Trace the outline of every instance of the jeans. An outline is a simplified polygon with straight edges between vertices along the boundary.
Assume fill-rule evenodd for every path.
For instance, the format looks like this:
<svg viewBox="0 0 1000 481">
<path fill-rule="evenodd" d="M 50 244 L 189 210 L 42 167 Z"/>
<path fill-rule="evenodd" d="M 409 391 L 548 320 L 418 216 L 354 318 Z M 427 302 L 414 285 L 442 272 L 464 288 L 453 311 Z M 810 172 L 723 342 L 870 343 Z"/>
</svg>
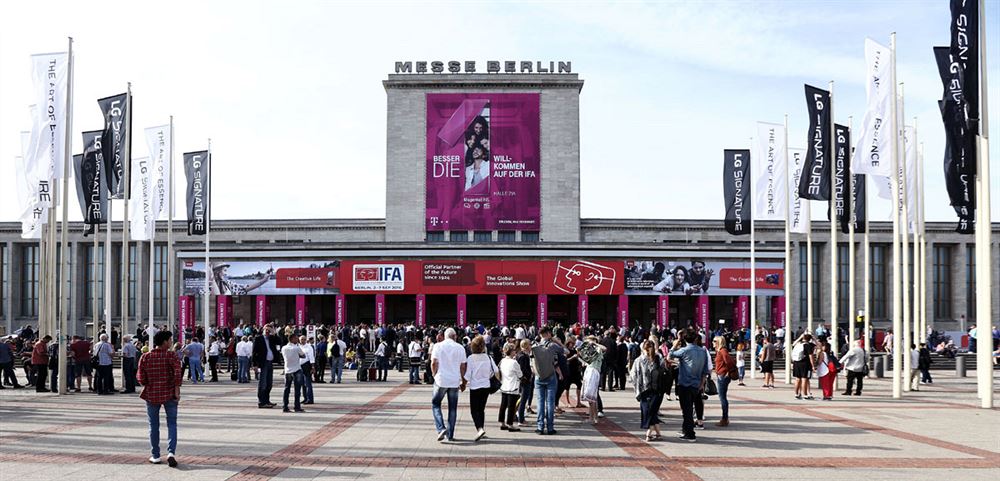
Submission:
<svg viewBox="0 0 1000 481">
<path fill-rule="evenodd" d="M 512 427 L 517 417 L 519 395 L 512 393 L 502 393 L 501 403 L 498 415 L 498 422 Z"/>
<path fill-rule="evenodd" d="M 37 392 L 41 392 L 47 389 L 46 386 L 46 382 L 48 370 L 48 366 L 45 364 L 34 364 L 35 374 L 35 386 Z"/>
<path fill-rule="evenodd" d="M 722 420 L 728 420 L 729 406 L 727 395 L 729 386 L 732 380 L 727 376 L 719 376 L 716 381 L 718 392 L 718 399 L 719 399 L 722 411 Z"/>
<path fill-rule="evenodd" d="M 218 364 L 219 356 L 210 356 L 208 357 L 211 375 L 211 382 L 218 382 Z"/>
<path fill-rule="evenodd" d="M 159 430 L 160 424 L 159 412 L 162 405 L 166 414 L 168 437 L 168 454 L 176 454 L 177 436 L 177 413 L 178 403 L 175 399 L 161 404 L 146 403 L 149 428 L 150 430 L 149 435 L 151 450 L 151 456 L 155 458 L 159 458 L 161 453 L 159 443 L 160 434 Z"/>
<path fill-rule="evenodd" d="M 854 394 L 857 395 L 861 395 L 863 387 L 863 383 L 864 375 L 862 371 L 857 371 L 847 370 L 847 386 L 844 394 L 850 394 L 856 379 L 857 383 L 857 388 Z"/>
<path fill-rule="evenodd" d="M 325 371 L 327 364 L 327 360 L 326 356 L 316 356 L 316 362 L 314 366 L 315 370 L 313 376 L 315 381 L 320 383 L 324 382 Z"/>
<path fill-rule="evenodd" d="M 342 375 L 344 366 L 344 357 L 335 357 L 331 359 L 331 383 L 341 383 L 342 379 Z"/>
<path fill-rule="evenodd" d="M 260 367 L 260 373 L 258 379 L 258 405 L 270 404 L 270 394 L 273 382 L 273 366 L 271 361 L 265 361 Z"/>
<path fill-rule="evenodd" d="M 200 359 L 189 358 L 190 375 L 190 379 L 193 383 L 197 383 L 199 381 L 204 382 L 204 376 Z"/>
<path fill-rule="evenodd" d="M 536 379 L 535 384 L 535 396 L 537 399 L 537 430 L 550 432 L 554 431 L 554 416 L 556 396 L 556 392 L 558 384 L 558 378 L 556 374 L 553 374 L 545 379 Z"/>
<path fill-rule="evenodd" d="M 135 392 L 136 384 L 136 377 L 137 365 L 136 358 L 126 358 L 122 358 L 122 372 L 124 388 L 124 392 Z"/>
<path fill-rule="evenodd" d="M 303 372 L 300 370 L 293 373 L 285 374 L 285 382 L 283 396 L 283 409 L 288 409 L 289 397 L 293 384 L 294 386 L 294 410 L 301 410 L 301 396 L 304 379 Z"/>
<path fill-rule="evenodd" d="M 420 367 L 421 363 L 419 358 L 410 358 L 409 375 L 409 382 L 412 384 L 420 384 Z"/>
<path fill-rule="evenodd" d="M 534 388 L 532 383 L 522 383 L 520 386 L 520 394 L 517 409 L 517 416 L 518 422 L 523 424 L 525 421 L 525 414 L 526 408 L 532 401 L 532 397 Z"/>
<path fill-rule="evenodd" d="M 653 425 L 657 425 L 662 424 L 659 415 L 659 410 L 664 396 L 653 389 L 641 394 L 639 398 L 641 417 L 641 429 L 648 429 Z"/>
<path fill-rule="evenodd" d="M 922 368 L 924 369 L 920 369 L 921 375 L 921 382 L 926 383 L 933 383 L 933 381 L 930 373 L 929 368 Z"/>
<path fill-rule="evenodd" d="M 676 390 L 683 417 L 682 430 L 684 437 L 695 438 L 694 425 L 694 409 L 696 400 L 700 400 L 701 395 L 697 387 L 690 387 L 678 385 Z"/>
<path fill-rule="evenodd" d="M 377 376 L 377 381 L 387 381 L 388 363 L 387 359 L 383 356 L 376 356 Z"/>
<path fill-rule="evenodd" d="M 441 409 L 442 400 L 447 396 L 448 410 L 447 439 L 454 440 L 454 431 L 457 418 L 457 407 L 459 392 L 459 388 L 445 388 L 435 385 L 432 398 L 432 412 L 434 419 L 436 429 L 438 433 L 442 432 L 446 430 Z"/>
<path fill-rule="evenodd" d="M 0 364 L 0 370 L 2 370 L 3 376 L 3 384 L 9 384 L 13 386 L 17 386 L 19 385 L 16 374 L 14 370 L 14 363 L 15 362 L 11 361 L 6 363 Z"/>
<path fill-rule="evenodd" d="M 245 356 L 240 356 L 237 358 L 238 364 L 238 383 L 249 383 L 249 357 Z"/>
<path fill-rule="evenodd" d="M 303 389 L 303 397 L 305 402 L 312 403 L 313 401 L 313 389 L 311 376 L 312 374 L 312 363 L 305 363 L 301 365 Z"/>
</svg>

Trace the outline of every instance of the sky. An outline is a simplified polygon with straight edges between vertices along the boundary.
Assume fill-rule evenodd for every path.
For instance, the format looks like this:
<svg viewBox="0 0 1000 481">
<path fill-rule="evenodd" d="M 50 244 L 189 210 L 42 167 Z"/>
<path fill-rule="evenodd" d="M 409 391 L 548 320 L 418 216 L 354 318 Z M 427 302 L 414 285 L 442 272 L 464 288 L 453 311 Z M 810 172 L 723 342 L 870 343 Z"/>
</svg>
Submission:
<svg viewBox="0 0 1000 481">
<path fill-rule="evenodd" d="M 19 153 L 19 132 L 29 128 L 28 106 L 32 101 L 30 54 L 65 50 L 68 36 L 74 37 L 75 73 L 73 113 L 74 153 L 83 151 L 79 132 L 103 128 L 96 99 L 123 92 L 132 83 L 135 131 L 164 123 L 174 115 L 178 219 L 184 218 L 181 152 L 203 150 L 211 137 L 213 157 L 213 219 L 332 218 L 380 218 L 385 216 L 386 95 L 381 83 L 399 60 L 476 60 L 482 68 L 487 60 L 568 61 L 585 82 L 580 98 L 581 215 L 587 218 L 721 219 L 724 213 L 721 182 L 723 148 L 749 148 L 758 121 L 780 122 L 789 115 L 789 147 L 805 147 L 808 127 L 803 83 L 825 88 L 834 81 L 834 121 L 860 127 L 865 105 L 864 38 L 870 37 L 887 46 L 890 32 L 897 32 L 897 77 L 903 84 L 906 122 L 916 124 L 924 155 L 926 219 L 933 221 L 954 221 L 943 182 L 944 133 L 937 106 L 942 90 L 931 47 L 948 44 L 948 0 L 916 0 L 596 2 L 406 2 L 256 1 L 88 2 L 55 0 L 43 2 L 5 2 L 0 9 L 0 221 L 14 221 L 20 211 L 15 193 L 14 159 Z M 989 99 L 994 106 L 1000 99 L 1000 0 L 986 0 Z M 868 209 L 871 220 L 889 219 L 889 202 L 873 198 Z M 147 155 L 139 135 L 133 143 L 133 158 Z M 1000 139 L 1000 119 L 991 119 L 991 138 Z M 1000 167 L 993 167 L 991 185 L 1000 187 Z M 81 218 L 73 193 L 70 219 Z M 990 157 L 1000 160 L 1000 147 L 993 145 Z M 825 215 L 825 208 L 812 208 L 814 219 Z M 1000 195 L 993 195 L 993 211 L 1000 207 Z"/>
</svg>

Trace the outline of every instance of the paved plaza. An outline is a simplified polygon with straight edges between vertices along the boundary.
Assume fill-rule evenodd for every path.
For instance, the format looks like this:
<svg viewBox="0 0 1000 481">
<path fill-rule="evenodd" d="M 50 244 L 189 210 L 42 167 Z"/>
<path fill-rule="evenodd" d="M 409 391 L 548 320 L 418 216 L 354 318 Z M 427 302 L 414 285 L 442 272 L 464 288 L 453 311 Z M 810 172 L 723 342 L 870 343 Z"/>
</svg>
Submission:
<svg viewBox="0 0 1000 481">
<path fill-rule="evenodd" d="M 581 411 L 570 410 L 556 419 L 556 436 L 537 436 L 529 427 L 517 434 L 499 430 L 495 420 L 500 396 L 492 396 L 487 411 L 487 437 L 476 444 L 466 394 L 460 398 L 456 443 L 437 443 L 430 408 L 431 386 L 406 384 L 406 373 L 391 371 L 387 383 L 316 384 L 316 403 L 303 414 L 284 414 L 280 409 L 262 410 L 256 407 L 256 384 L 185 384 L 180 407 L 178 469 L 150 465 L 144 404 L 134 395 L 97 396 L 92 394 L 40 395 L 28 390 L 0 392 L 0 480 L 183 480 L 444 480 L 570 479 L 581 480 L 695 480 L 823 479 L 1000 480 L 1000 411 L 977 408 L 974 373 L 963 379 L 935 371 L 936 383 L 894 402 L 887 379 L 868 380 L 863 397 L 837 397 L 833 402 L 794 400 L 790 388 L 781 385 L 773 391 L 759 389 L 760 380 L 747 380 L 747 387 L 730 387 L 732 425 L 725 429 L 713 426 L 720 410 L 714 397 L 706 403 L 706 430 L 698 432 L 698 443 L 688 444 L 673 437 L 681 422 L 676 402 L 663 404 L 665 440 L 648 443 L 643 440 L 638 407 L 630 390 L 603 394 L 607 416 L 596 428 L 586 423 Z M 272 401 L 280 402 L 281 380 L 272 393 Z"/>
</svg>

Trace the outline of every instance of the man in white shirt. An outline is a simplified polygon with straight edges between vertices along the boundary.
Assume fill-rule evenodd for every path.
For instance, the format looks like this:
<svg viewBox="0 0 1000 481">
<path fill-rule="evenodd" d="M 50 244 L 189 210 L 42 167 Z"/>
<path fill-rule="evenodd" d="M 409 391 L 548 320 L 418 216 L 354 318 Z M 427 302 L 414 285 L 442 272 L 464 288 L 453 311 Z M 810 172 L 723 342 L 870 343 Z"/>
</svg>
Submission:
<svg viewBox="0 0 1000 481">
<path fill-rule="evenodd" d="M 915 344 L 911 344 L 909 353 L 911 357 L 911 366 L 909 380 L 912 391 L 919 391 L 919 351 Z"/>
<path fill-rule="evenodd" d="M 280 350 L 284 361 L 285 386 L 283 396 L 283 411 L 287 413 L 291 412 L 288 405 L 290 390 L 294 384 L 295 396 L 294 412 L 305 412 L 301 407 L 301 392 L 304 381 L 301 369 L 301 360 L 305 358 L 305 354 L 298 343 L 298 336 L 293 334 L 289 338 L 289 342 Z"/>
<path fill-rule="evenodd" d="M 423 349 L 421 343 L 414 338 L 409 344 L 408 349 L 408 355 L 410 368 L 409 371 L 409 384 L 420 384 L 420 368 L 422 360 L 422 353 Z M 400 343 L 400 347 L 402 348 L 402 343 Z"/>
<path fill-rule="evenodd" d="M 301 364 L 301 368 L 303 379 L 303 404 L 314 404 L 313 399 L 312 370 L 315 363 L 315 351 L 313 343 L 314 339 L 309 339 L 300 346 L 305 356 Z"/>
<path fill-rule="evenodd" d="M 446 437 L 450 441 L 454 441 L 454 431 L 457 418 L 457 403 L 460 390 L 464 390 L 465 384 L 464 377 L 466 370 L 466 353 L 464 348 L 456 342 L 457 334 L 453 328 L 448 328 L 445 333 L 445 340 L 434 345 L 431 357 L 431 369 L 435 379 L 432 400 L 432 411 L 438 436 L 438 441 L 443 441 Z M 447 395 L 449 414 L 447 428 L 444 423 L 441 407 L 441 402 Z"/>
<path fill-rule="evenodd" d="M 342 383 L 342 374 L 346 358 L 347 346 L 338 333 L 335 341 L 329 343 L 328 347 L 327 356 L 331 365 L 331 376 L 330 383 Z"/>
<path fill-rule="evenodd" d="M 515 339 L 519 341 L 525 339 L 525 330 L 523 326 L 524 325 L 518 325 L 516 329 L 515 330 Z"/>
<path fill-rule="evenodd" d="M 376 381 L 383 382 L 387 381 L 388 363 L 387 359 L 388 349 L 387 342 L 383 339 L 381 339 L 375 353 L 375 361 L 377 369 L 377 377 Z"/>
<path fill-rule="evenodd" d="M 253 345 L 246 336 L 243 336 L 236 346 L 236 351 L 238 363 L 238 383 L 249 383 L 249 371 L 250 357 L 252 354 Z"/>
</svg>

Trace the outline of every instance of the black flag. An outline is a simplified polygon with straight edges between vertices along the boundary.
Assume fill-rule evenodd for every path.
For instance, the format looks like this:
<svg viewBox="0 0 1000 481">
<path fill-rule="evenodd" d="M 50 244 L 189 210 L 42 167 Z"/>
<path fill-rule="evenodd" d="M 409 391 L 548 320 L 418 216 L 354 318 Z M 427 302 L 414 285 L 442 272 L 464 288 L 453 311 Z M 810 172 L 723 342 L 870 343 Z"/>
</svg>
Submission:
<svg viewBox="0 0 1000 481">
<path fill-rule="evenodd" d="M 724 154 L 724 199 L 726 211 L 725 218 L 725 228 L 731 235 L 744 235 L 750 233 L 751 198 L 750 191 L 750 151 L 739 149 L 725 149 Z"/>
<path fill-rule="evenodd" d="M 967 107 L 967 127 L 974 133 L 978 132 L 979 110 L 978 76 L 979 68 L 979 0 L 950 0 L 951 19 L 950 38 L 950 55 L 962 70 L 963 80 L 962 91 Z"/>
<path fill-rule="evenodd" d="M 85 224 L 83 235 L 85 237 L 93 233 L 93 226 L 86 223 L 87 215 L 87 204 L 84 177 L 82 170 L 84 154 L 76 154 L 72 156 L 74 171 L 74 175 L 78 182 L 76 191 L 81 211 Z"/>
<path fill-rule="evenodd" d="M 831 142 L 829 136 L 831 120 L 830 107 L 830 95 L 828 91 L 805 85 L 805 92 L 809 114 L 809 133 L 808 148 L 798 189 L 801 198 L 812 200 L 830 200 L 830 159 Z"/>
<path fill-rule="evenodd" d="M 866 223 L 866 177 L 862 174 L 855 174 L 851 176 L 852 180 L 852 189 L 854 212 L 853 216 L 854 220 L 854 229 L 856 233 L 865 233 L 867 228 Z"/>
<path fill-rule="evenodd" d="M 125 138 L 128 127 L 130 100 L 127 93 L 123 93 L 98 100 L 104 119 L 104 126 L 102 142 L 103 148 L 103 158 L 106 159 L 105 166 L 106 183 L 112 199 L 123 199 L 125 187 L 124 182 L 124 170 L 126 150 Z"/>
<path fill-rule="evenodd" d="M 831 205 L 836 214 L 838 224 L 842 233 L 849 233 L 849 225 L 850 219 L 849 207 L 846 202 L 847 186 L 846 180 L 850 178 L 850 131 L 848 127 L 834 124 L 835 134 L 835 147 L 834 151 L 835 159 L 834 169 L 835 179 L 835 186 L 833 199 L 828 205 L 828 221 L 831 217 Z"/>
<path fill-rule="evenodd" d="M 208 151 L 183 153 L 184 166 L 187 182 L 187 193 L 186 197 L 187 203 L 188 235 L 205 235 L 210 221 L 210 159 Z"/>
<path fill-rule="evenodd" d="M 81 162 L 81 168 L 79 180 L 79 184 L 85 198 L 84 222 L 89 225 L 102 224 L 106 223 L 108 219 L 108 194 L 103 177 L 107 173 L 104 166 L 103 145 L 103 130 L 82 132 L 84 152 Z"/>
</svg>

